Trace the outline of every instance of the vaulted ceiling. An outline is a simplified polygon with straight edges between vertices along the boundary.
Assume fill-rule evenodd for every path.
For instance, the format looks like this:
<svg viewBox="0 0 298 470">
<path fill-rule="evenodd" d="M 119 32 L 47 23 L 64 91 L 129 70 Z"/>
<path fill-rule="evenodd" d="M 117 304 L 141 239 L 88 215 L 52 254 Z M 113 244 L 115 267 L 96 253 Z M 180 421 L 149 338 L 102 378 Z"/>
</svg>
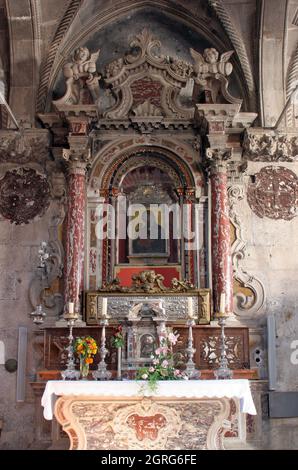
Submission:
<svg viewBox="0 0 298 470">
<path fill-rule="evenodd" d="M 39 125 L 36 120 L 37 113 L 50 110 L 52 97 L 61 92 L 61 68 L 78 45 L 86 45 L 91 50 L 101 49 L 97 68 L 102 69 L 106 63 L 122 55 L 127 49 L 130 37 L 146 27 L 161 40 L 164 54 L 173 55 L 189 60 L 189 47 L 201 51 L 207 46 L 212 46 L 223 52 L 233 49 L 235 53 L 232 60 L 235 72 L 234 87 L 244 101 L 244 110 L 259 112 L 259 125 L 267 127 L 274 126 L 298 80 L 298 0 L 105 0 L 73 0 L 69 1 L 53 0 L 0 0 L 0 80 L 10 106 L 17 119 L 26 121 L 31 126 Z M 2 112 L 2 126 L 10 124 Z M 293 124 L 289 114 L 287 125 Z"/>
</svg>

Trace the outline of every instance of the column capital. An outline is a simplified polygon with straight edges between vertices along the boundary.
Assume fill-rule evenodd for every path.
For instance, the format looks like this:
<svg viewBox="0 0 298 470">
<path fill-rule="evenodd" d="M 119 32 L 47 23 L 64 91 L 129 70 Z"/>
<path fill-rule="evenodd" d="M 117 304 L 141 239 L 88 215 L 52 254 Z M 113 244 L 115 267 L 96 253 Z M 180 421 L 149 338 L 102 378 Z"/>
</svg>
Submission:
<svg viewBox="0 0 298 470">
<path fill-rule="evenodd" d="M 227 161 L 231 159 L 232 155 L 232 149 L 230 148 L 221 149 L 219 148 L 207 148 L 206 151 L 206 159 L 207 167 L 211 174 L 220 173 L 225 173 L 227 170 Z"/>
</svg>

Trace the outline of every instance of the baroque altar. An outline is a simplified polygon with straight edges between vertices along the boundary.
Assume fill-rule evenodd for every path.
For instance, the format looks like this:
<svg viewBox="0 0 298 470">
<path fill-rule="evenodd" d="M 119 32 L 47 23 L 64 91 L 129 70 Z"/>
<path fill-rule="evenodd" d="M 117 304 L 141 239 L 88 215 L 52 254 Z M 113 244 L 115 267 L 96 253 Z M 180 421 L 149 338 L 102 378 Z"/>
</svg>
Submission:
<svg viewBox="0 0 298 470">
<path fill-rule="evenodd" d="M 241 236 L 233 206 L 234 184 L 241 193 L 243 171 L 238 142 L 243 132 L 255 120 L 256 114 L 241 111 L 242 100 L 231 95 L 228 88 L 233 69 L 231 51 L 220 53 L 211 46 L 201 53 L 190 48 L 188 61 L 161 53 L 161 42 L 144 29 L 132 39 L 127 53 L 107 64 L 99 72 L 100 52 L 91 52 L 85 47 L 78 47 L 62 70 L 66 90 L 64 95 L 51 103 L 52 111 L 39 117 L 53 132 L 53 156 L 66 171 L 67 180 L 66 219 L 64 223 L 64 258 L 63 301 L 55 313 L 48 316 L 38 336 L 41 359 L 37 377 L 42 381 L 61 378 L 61 370 L 66 369 L 68 337 L 65 316 L 70 302 L 78 318 L 73 329 L 73 337 L 91 335 L 101 347 L 103 364 L 112 378 L 116 378 L 117 352 L 110 342 L 114 327 L 122 324 L 125 343 L 122 353 L 121 367 L 124 379 L 133 379 L 139 367 L 150 364 L 153 345 L 157 345 L 159 332 L 168 327 L 179 334 L 179 340 L 173 349 L 177 361 L 185 365 L 189 360 L 200 371 L 202 378 L 214 378 L 214 370 L 218 368 L 221 352 L 221 332 L 215 316 L 220 311 L 229 317 L 226 329 L 226 360 L 235 377 L 258 378 L 258 365 L 250 348 L 250 343 L 256 346 L 260 340 L 256 332 L 252 342 L 249 327 L 239 320 L 240 314 L 259 310 L 261 291 L 257 279 L 241 270 Z M 235 416 L 240 405 L 219 399 L 214 416 Z M 32 292 L 42 278 L 42 293 L 56 292 L 53 286 L 54 275 L 45 283 L 43 277 L 32 284 Z M 52 252 L 45 264 L 51 274 L 57 258 Z M 138 397 L 134 406 L 145 407 L 158 405 L 143 401 Z M 93 374 L 100 360 L 96 355 L 90 369 Z M 37 383 L 33 386 L 40 395 L 44 386 Z M 130 236 L 132 227 L 139 236 Z M 215 439 L 220 435 L 220 425 Z"/>
<path fill-rule="evenodd" d="M 209 450 L 224 449 L 224 434 L 232 428 L 232 423 L 237 422 L 239 441 L 245 440 L 245 429 L 242 413 L 256 414 L 255 408 L 247 380 L 229 380 L 220 382 L 220 388 L 217 381 L 199 381 L 195 382 L 177 381 L 174 388 L 171 381 L 159 381 L 157 391 L 153 392 L 147 388 L 146 382 L 127 381 L 121 383 L 121 387 L 115 387 L 115 381 L 93 382 L 66 382 L 48 381 L 42 400 L 45 418 L 51 421 L 54 412 L 56 418 L 69 437 L 71 450 L 95 450 L 158 449 Z"/>
</svg>

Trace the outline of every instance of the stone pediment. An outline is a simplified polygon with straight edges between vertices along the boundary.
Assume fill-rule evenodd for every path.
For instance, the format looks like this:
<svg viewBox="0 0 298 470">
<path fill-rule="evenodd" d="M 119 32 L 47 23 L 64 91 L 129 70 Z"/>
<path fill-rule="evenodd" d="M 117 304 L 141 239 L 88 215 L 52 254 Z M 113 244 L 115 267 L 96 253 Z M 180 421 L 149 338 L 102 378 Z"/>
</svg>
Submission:
<svg viewBox="0 0 298 470">
<path fill-rule="evenodd" d="M 185 88 L 193 70 L 192 65 L 182 60 L 161 55 L 158 51 L 161 45 L 160 41 L 152 37 L 150 31 L 144 30 L 130 42 L 130 52 L 123 57 L 115 60 L 106 66 L 105 75 L 105 83 L 111 90 L 117 102 L 103 114 L 106 119 L 125 119 L 129 118 L 133 121 L 138 121 L 141 117 L 154 122 L 160 122 L 164 119 L 184 119 L 188 120 L 193 117 L 194 107 L 183 107 L 179 101 L 181 90 Z"/>
</svg>

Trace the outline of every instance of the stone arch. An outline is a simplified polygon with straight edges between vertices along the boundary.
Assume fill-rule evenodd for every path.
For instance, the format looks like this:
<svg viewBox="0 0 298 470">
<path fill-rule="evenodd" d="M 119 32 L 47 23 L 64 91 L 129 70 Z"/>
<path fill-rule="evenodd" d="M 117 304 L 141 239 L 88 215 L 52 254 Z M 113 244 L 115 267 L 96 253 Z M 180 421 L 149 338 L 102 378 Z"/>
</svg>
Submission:
<svg viewBox="0 0 298 470">
<path fill-rule="evenodd" d="M 95 32 L 102 30 L 106 26 L 118 21 L 133 10 L 140 11 L 149 7 L 169 17 L 191 29 L 206 40 L 209 44 L 215 47 L 221 52 L 225 52 L 231 41 L 237 54 L 231 59 L 235 66 L 235 75 L 244 103 L 244 108 L 251 111 L 255 110 L 255 97 L 252 91 L 252 82 L 251 71 L 241 36 L 237 37 L 237 41 L 231 39 L 231 35 L 227 29 L 225 22 L 221 20 L 213 5 L 209 5 L 214 11 L 213 21 L 218 26 L 216 31 L 207 24 L 204 18 L 169 0 L 127 0 L 119 5 L 117 9 L 97 9 L 91 19 L 79 28 L 74 28 L 76 16 L 80 6 L 78 1 L 73 3 L 65 14 L 61 22 L 51 46 L 49 55 L 41 72 L 40 83 L 37 100 L 40 113 L 50 111 L 53 90 L 59 73 L 66 58 L 70 56 L 75 48 L 87 42 Z M 66 34 L 67 24 L 71 27 L 73 34 Z"/>
<path fill-rule="evenodd" d="M 202 189 L 205 183 L 201 165 L 195 161 L 195 151 L 190 146 L 184 145 L 174 140 L 168 143 L 166 139 L 161 140 L 154 138 L 149 138 L 140 137 L 133 139 L 130 136 L 116 141 L 114 141 L 99 152 L 94 159 L 89 181 L 89 186 L 97 193 L 101 191 L 106 192 L 112 189 L 112 181 L 113 175 L 119 175 L 122 165 L 125 165 L 131 157 L 143 152 L 156 153 L 158 157 L 163 156 L 165 164 L 177 175 L 181 174 L 184 175 L 184 183 L 180 178 L 181 186 L 185 188 Z M 171 150 L 168 145 L 172 146 Z"/>
</svg>

